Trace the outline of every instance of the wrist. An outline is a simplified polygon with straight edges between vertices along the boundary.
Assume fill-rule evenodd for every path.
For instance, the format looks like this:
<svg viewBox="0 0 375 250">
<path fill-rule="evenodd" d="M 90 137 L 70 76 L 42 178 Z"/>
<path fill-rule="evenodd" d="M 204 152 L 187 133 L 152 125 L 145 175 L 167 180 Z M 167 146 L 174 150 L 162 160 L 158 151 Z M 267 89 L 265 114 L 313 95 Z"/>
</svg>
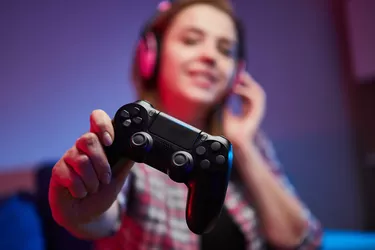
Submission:
<svg viewBox="0 0 375 250">
<path fill-rule="evenodd" d="M 235 154 L 241 155 L 244 154 L 253 154 L 253 153 L 258 151 L 258 149 L 254 142 L 254 140 L 242 139 L 237 139 L 235 140 L 231 140 L 231 143 Z M 245 138 L 250 138 L 248 137 L 242 137 Z"/>
</svg>

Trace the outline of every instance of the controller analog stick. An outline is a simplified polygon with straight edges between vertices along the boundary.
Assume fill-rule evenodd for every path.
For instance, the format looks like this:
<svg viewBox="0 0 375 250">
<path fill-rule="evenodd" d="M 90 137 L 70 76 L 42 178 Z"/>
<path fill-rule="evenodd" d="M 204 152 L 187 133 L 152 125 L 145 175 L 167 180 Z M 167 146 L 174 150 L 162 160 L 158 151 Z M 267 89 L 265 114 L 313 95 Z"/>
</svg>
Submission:
<svg viewBox="0 0 375 250">
<path fill-rule="evenodd" d="M 140 148 L 147 148 L 151 146 L 152 144 L 152 137 L 148 134 L 144 132 L 140 132 L 133 134 L 133 136 L 131 138 L 131 144 L 133 147 Z"/>
<path fill-rule="evenodd" d="M 186 175 L 191 169 L 193 165 L 193 159 L 191 155 L 187 152 L 181 151 L 177 151 L 179 152 L 175 152 L 172 156 L 172 165 L 168 172 L 169 175 L 171 179 L 177 182 L 183 182 Z"/>
<path fill-rule="evenodd" d="M 188 161 L 187 157 L 183 154 L 179 153 L 180 154 L 177 154 L 174 156 L 173 161 L 174 165 L 179 167 L 180 166 L 184 166 Z"/>
</svg>

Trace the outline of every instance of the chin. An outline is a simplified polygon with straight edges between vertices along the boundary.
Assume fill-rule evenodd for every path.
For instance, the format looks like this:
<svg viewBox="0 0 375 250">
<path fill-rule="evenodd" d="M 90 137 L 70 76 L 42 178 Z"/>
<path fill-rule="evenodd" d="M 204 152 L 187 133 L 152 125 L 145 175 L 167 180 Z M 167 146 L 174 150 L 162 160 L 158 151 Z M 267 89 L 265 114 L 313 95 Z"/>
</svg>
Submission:
<svg viewBox="0 0 375 250">
<path fill-rule="evenodd" d="M 186 97 L 184 98 L 188 99 L 190 102 L 195 103 L 200 103 L 204 105 L 209 105 L 215 102 L 215 96 L 213 96 L 212 92 L 209 92 L 209 90 L 197 90 L 199 91 L 194 90 L 194 92 L 192 89 L 182 94 Z"/>
</svg>

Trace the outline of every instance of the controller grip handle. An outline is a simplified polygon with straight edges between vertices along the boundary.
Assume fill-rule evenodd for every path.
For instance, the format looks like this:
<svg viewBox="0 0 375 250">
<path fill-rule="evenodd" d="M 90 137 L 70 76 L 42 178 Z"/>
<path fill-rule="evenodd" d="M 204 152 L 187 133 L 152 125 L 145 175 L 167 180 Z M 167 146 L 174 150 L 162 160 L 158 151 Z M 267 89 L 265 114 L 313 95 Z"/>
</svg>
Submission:
<svg viewBox="0 0 375 250">
<path fill-rule="evenodd" d="M 186 211 L 186 218 L 189 229 L 196 234 L 200 235 L 211 231 L 214 227 L 221 213 L 222 208 L 224 204 L 227 187 L 225 178 L 219 175 L 212 174 L 210 177 L 204 176 L 198 177 L 197 179 L 193 180 L 187 184 L 188 189 L 188 193 Z"/>
</svg>

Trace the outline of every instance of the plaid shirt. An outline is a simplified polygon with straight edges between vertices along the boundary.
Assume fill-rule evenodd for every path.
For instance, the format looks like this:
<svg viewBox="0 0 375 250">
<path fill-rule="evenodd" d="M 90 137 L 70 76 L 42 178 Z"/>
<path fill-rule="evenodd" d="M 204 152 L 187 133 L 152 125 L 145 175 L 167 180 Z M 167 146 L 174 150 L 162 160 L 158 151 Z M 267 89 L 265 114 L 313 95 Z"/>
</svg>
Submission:
<svg viewBox="0 0 375 250">
<path fill-rule="evenodd" d="M 151 167 L 136 163 L 132 169 L 132 172 L 119 196 L 119 201 L 124 205 L 121 228 L 114 236 L 96 241 L 96 250 L 154 249 L 187 249 L 191 250 L 199 249 L 199 236 L 194 234 L 188 229 L 185 219 L 187 189 L 184 184 L 176 183 L 166 175 Z M 229 213 L 240 228 L 245 237 L 247 244 L 247 249 L 255 250 L 264 248 L 264 239 L 259 229 L 259 219 L 243 186 L 230 182 L 228 187 L 225 205 Z M 259 134 L 255 140 L 264 157 L 269 163 L 270 170 L 281 180 L 287 190 L 297 197 L 295 190 L 282 170 L 281 166 L 276 159 L 272 145 L 263 134 Z M 321 237 L 321 228 L 320 224 L 305 206 L 305 214 L 308 227 L 304 240 L 298 249 L 315 249 L 319 246 Z"/>
</svg>

